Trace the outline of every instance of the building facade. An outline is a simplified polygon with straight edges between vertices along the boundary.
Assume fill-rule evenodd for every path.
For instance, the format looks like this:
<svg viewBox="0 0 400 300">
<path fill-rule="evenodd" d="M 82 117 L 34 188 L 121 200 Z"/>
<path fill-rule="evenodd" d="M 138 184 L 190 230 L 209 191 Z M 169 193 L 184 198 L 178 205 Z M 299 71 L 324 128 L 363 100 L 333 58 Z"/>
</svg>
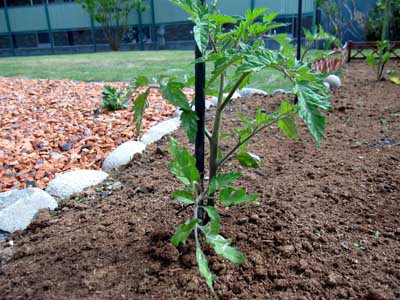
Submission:
<svg viewBox="0 0 400 300">
<path fill-rule="evenodd" d="M 100 25 L 95 22 L 80 5 L 72 0 L 3 0 L 0 4 L 0 55 L 6 56 L 13 55 L 83 52 L 104 51 L 109 50 L 106 38 L 104 36 Z M 192 25 L 188 20 L 188 15 L 168 0 L 147 0 L 147 10 L 141 13 L 133 11 L 129 17 L 129 29 L 124 39 L 122 49 L 184 49 L 193 47 Z M 218 6 L 222 13 L 232 15 L 243 15 L 248 8 L 268 7 L 270 11 L 279 13 L 279 20 L 289 24 L 281 30 L 293 35 L 296 31 L 297 0 L 218 0 Z M 310 28 L 315 21 L 316 11 L 315 0 L 303 0 L 303 26 Z"/>
</svg>

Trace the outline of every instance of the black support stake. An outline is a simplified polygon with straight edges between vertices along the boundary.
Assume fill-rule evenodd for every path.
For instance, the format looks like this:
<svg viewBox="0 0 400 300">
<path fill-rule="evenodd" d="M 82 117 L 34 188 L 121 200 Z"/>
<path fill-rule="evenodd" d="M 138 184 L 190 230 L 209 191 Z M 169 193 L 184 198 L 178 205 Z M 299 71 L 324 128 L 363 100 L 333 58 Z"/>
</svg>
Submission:
<svg viewBox="0 0 400 300">
<path fill-rule="evenodd" d="M 297 26 L 297 60 L 299 61 L 301 58 L 301 40 L 302 22 L 302 0 L 298 0 L 298 7 Z M 298 102 L 298 97 L 296 96 L 294 100 L 294 104 L 297 104 Z"/>
<path fill-rule="evenodd" d="M 302 22 L 302 0 L 298 0 L 298 13 L 297 22 L 298 20 L 297 27 L 297 60 L 300 60 L 301 58 L 301 40 Z"/>
<path fill-rule="evenodd" d="M 198 118 L 197 125 L 197 133 L 195 143 L 195 150 L 196 166 L 200 174 L 200 185 L 201 191 L 203 191 L 204 185 L 204 155 L 205 133 L 205 86 L 206 68 L 205 63 L 195 63 L 195 110 Z M 197 59 L 202 57 L 202 54 L 196 42 L 195 49 L 195 58 Z M 204 211 L 200 209 L 199 214 L 200 219 L 204 224 L 205 220 Z M 201 0 L 201 3 L 204 4 L 204 0 Z"/>
</svg>

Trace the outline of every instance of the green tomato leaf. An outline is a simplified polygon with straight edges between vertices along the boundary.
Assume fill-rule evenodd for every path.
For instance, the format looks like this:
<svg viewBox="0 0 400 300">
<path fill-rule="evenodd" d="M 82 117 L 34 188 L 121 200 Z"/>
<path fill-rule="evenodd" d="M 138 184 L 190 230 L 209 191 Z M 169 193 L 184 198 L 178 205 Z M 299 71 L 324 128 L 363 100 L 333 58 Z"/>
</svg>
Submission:
<svg viewBox="0 0 400 300">
<path fill-rule="evenodd" d="M 298 96 L 299 117 L 304 121 L 308 128 L 311 134 L 319 146 L 324 135 L 325 128 L 326 124 L 325 117 L 320 111 L 319 109 L 330 109 L 329 96 L 327 90 L 323 88 L 322 82 L 317 81 L 318 86 L 313 86 L 310 82 L 302 80 L 302 81 L 297 82 L 293 92 Z M 310 78 L 313 75 L 309 74 Z M 315 81 L 319 79 L 314 78 Z"/>
<path fill-rule="evenodd" d="M 216 208 L 211 206 L 202 206 L 202 207 L 207 213 L 210 219 L 209 223 L 206 225 L 209 226 L 209 230 L 211 234 L 218 234 L 220 231 L 220 225 L 221 221 L 220 216 Z"/>
<path fill-rule="evenodd" d="M 292 117 L 289 117 L 279 120 L 277 124 L 281 131 L 289 137 L 293 139 L 297 138 L 297 129 L 296 124 Z"/>
<path fill-rule="evenodd" d="M 176 140 L 170 137 L 170 142 L 169 144 L 171 153 L 173 157 L 173 160 L 168 166 L 170 170 L 177 178 L 179 180 L 184 184 L 193 188 L 193 187 L 199 180 L 199 173 L 196 167 L 196 161 L 194 157 L 190 154 L 188 150 L 178 145 Z"/>
<path fill-rule="evenodd" d="M 187 204 L 194 204 L 195 202 L 193 198 L 193 194 L 191 192 L 184 190 L 180 190 L 172 193 L 172 196 L 178 201 Z"/>
<path fill-rule="evenodd" d="M 390 52 L 386 52 L 383 56 L 382 58 L 382 62 L 385 63 L 386 63 L 390 60 L 391 56 L 391 53 Z"/>
<path fill-rule="evenodd" d="M 215 275 L 211 273 L 209 269 L 207 260 L 202 250 L 201 249 L 199 244 L 196 244 L 196 258 L 200 273 L 205 278 L 207 286 L 209 287 L 212 292 L 215 292 L 213 286 L 213 280 L 215 279 Z"/>
<path fill-rule="evenodd" d="M 236 24 L 238 20 L 233 17 L 225 15 L 223 15 L 215 13 L 216 14 L 210 14 L 209 17 L 210 21 L 212 21 L 218 26 L 220 26 L 226 24 Z"/>
<path fill-rule="evenodd" d="M 198 225 L 198 221 L 197 219 L 193 219 L 183 224 L 181 224 L 177 229 L 174 235 L 171 239 L 171 243 L 176 247 L 181 243 L 185 243 L 192 232 L 196 227 L 197 223 Z"/>
<path fill-rule="evenodd" d="M 220 174 L 213 178 L 212 179 L 209 186 L 209 194 L 212 194 L 218 190 L 227 186 L 235 181 L 240 177 L 240 173 L 234 172 L 228 172 L 230 173 Z"/>
<path fill-rule="evenodd" d="M 141 130 L 142 121 L 143 117 L 145 111 L 148 106 L 147 98 L 149 94 L 150 90 L 148 88 L 144 93 L 140 94 L 134 102 L 133 109 L 134 113 L 133 120 L 135 124 L 136 128 L 136 132 L 139 134 Z"/>
<path fill-rule="evenodd" d="M 236 247 L 230 246 L 230 240 L 226 239 L 220 235 L 208 234 L 207 233 L 206 238 L 207 242 L 212 246 L 214 250 L 217 254 L 222 256 L 233 263 L 238 264 L 243 264 L 245 261 L 244 255 Z"/>
<path fill-rule="evenodd" d="M 163 96 L 167 101 L 173 105 L 182 109 L 183 110 L 190 110 L 190 105 L 186 96 L 183 92 L 182 90 L 184 87 L 183 83 L 182 83 L 169 80 L 166 83 L 164 80 L 160 87 L 161 92 Z"/>
<path fill-rule="evenodd" d="M 197 132 L 197 122 L 198 118 L 196 112 L 195 112 L 191 110 L 183 110 L 181 115 L 180 118 L 182 125 L 183 129 L 184 129 L 191 143 L 195 143 L 196 136 Z"/>
<path fill-rule="evenodd" d="M 259 166 L 260 159 L 253 154 L 252 154 L 248 152 L 243 151 L 234 157 L 238 160 L 238 162 L 242 165 L 246 167 L 254 168 L 258 168 Z"/>
<path fill-rule="evenodd" d="M 370 67 L 371 67 L 375 66 L 376 62 L 376 60 L 373 53 L 369 53 L 368 55 L 367 53 L 367 62 Z"/>
<path fill-rule="evenodd" d="M 255 122 L 256 120 L 256 126 L 258 127 L 273 120 L 278 116 L 276 113 L 267 115 L 267 114 L 262 112 L 261 110 L 257 110 L 256 115 Z"/>
<path fill-rule="evenodd" d="M 173 3 L 181 8 L 188 13 L 192 15 L 194 15 L 196 12 L 196 7 L 193 7 L 193 1 L 189 0 L 169 0 Z"/>
<path fill-rule="evenodd" d="M 203 55 L 205 54 L 208 46 L 209 40 L 209 35 L 210 23 L 208 18 L 208 14 L 201 17 L 202 18 L 196 17 L 194 21 L 196 25 L 193 27 L 194 36 L 196 43 L 200 51 Z"/>
<path fill-rule="evenodd" d="M 258 197 L 258 195 L 254 194 L 247 194 L 245 189 L 236 189 L 229 187 L 225 189 L 223 189 L 220 193 L 219 198 L 222 203 L 226 206 L 238 205 L 244 203 L 255 201 Z"/>
<path fill-rule="evenodd" d="M 297 136 L 297 128 L 292 116 L 288 116 L 288 117 L 278 121 L 278 126 L 282 131 L 284 133 L 289 137 L 292 138 L 296 138 Z M 296 107 L 295 105 L 292 105 L 285 101 L 284 100 L 281 104 L 279 111 L 279 115 L 282 115 L 295 111 Z"/>
<path fill-rule="evenodd" d="M 134 83 L 134 87 L 137 88 L 145 86 L 149 84 L 149 81 L 147 77 L 143 76 L 139 76 L 135 78 Z"/>
</svg>

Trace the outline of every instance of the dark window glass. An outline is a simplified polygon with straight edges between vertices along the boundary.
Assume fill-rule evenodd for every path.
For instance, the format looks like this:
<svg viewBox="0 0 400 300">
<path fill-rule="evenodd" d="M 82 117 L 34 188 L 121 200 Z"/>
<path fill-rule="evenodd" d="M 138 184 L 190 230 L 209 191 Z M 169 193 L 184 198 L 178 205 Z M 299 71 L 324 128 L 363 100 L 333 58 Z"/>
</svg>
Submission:
<svg viewBox="0 0 400 300">
<path fill-rule="evenodd" d="M 48 33 L 38 33 L 38 42 L 41 44 L 46 44 L 50 42 L 49 35 Z"/>
</svg>

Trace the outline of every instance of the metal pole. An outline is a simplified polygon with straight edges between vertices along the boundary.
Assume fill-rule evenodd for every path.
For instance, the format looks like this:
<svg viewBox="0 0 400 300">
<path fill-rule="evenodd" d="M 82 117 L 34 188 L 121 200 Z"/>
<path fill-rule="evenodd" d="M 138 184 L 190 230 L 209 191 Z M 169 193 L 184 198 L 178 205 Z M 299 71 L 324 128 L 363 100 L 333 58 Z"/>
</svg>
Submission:
<svg viewBox="0 0 400 300">
<path fill-rule="evenodd" d="M 95 29 L 94 20 L 93 16 L 90 16 L 91 30 L 91 34 L 92 38 L 93 48 L 94 52 L 97 52 L 97 46 L 96 37 L 96 33 Z"/>
<path fill-rule="evenodd" d="M 137 12 L 138 14 L 139 36 L 140 50 L 144 50 L 143 33 L 143 27 L 142 14 L 140 9 L 138 9 Z"/>
<path fill-rule="evenodd" d="M 255 6 L 255 0 L 250 0 L 250 6 L 251 10 L 254 10 Z"/>
<path fill-rule="evenodd" d="M 300 60 L 301 56 L 301 40 L 302 22 L 302 0 L 298 0 L 298 15 L 297 20 L 298 18 L 297 29 L 297 60 Z"/>
<path fill-rule="evenodd" d="M 54 53 L 54 42 L 52 30 L 51 25 L 49 12 L 48 7 L 48 0 L 45 0 L 44 3 L 46 18 L 48 29 L 49 38 L 51 46 L 51 51 L 53 55 Z"/>
<path fill-rule="evenodd" d="M 297 29 L 297 60 L 300 61 L 301 57 L 301 39 L 302 21 L 302 0 L 298 0 L 298 4 Z M 298 102 L 298 97 L 296 96 L 294 100 L 294 104 L 297 104 Z"/>
<path fill-rule="evenodd" d="M 203 192 L 204 184 L 204 155 L 205 133 L 205 82 L 206 68 L 205 63 L 195 63 L 195 110 L 198 118 L 197 125 L 197 133 L 195 143 L 195 150 L 196 166 L 200 174 L 200 187 Z M 203 56 L 197 44 L 195 46 L 195 58 L 197 59 Z M 204 224 L 206 221 L 204 211 L 200 209 L 199 213 L 199 217 Z M 204 4 L 204 0 L 201 0 L 201 3 Z"/>
<path fill-rule="evenodd" d="M 152 23 L 151 28 L 151 35 L 152 43 L 156 43 L 157 41 L 157 36 L 155 28 L 155 11 L 154 0 L 151 0 L 150 5 L 151 3 L 151 19 Z"/>
<path fill-rule="evenodd" d="M 316 29 L 317 12 L 317 2 L 318 1 L 314 0 L 313 7 L 313 29 Z"/>
<path fill-rule="evenodd" d="M 16 55 L 14 42 L 13 39 L 11 28 L 8 11 L 7 1 L 5 0 L 4 1 L 4 11 L 7 28 L 8 32 L 9 42 L 10 47 L 12 50 L 13 56 L 15 56 Z"/>
</svg>

